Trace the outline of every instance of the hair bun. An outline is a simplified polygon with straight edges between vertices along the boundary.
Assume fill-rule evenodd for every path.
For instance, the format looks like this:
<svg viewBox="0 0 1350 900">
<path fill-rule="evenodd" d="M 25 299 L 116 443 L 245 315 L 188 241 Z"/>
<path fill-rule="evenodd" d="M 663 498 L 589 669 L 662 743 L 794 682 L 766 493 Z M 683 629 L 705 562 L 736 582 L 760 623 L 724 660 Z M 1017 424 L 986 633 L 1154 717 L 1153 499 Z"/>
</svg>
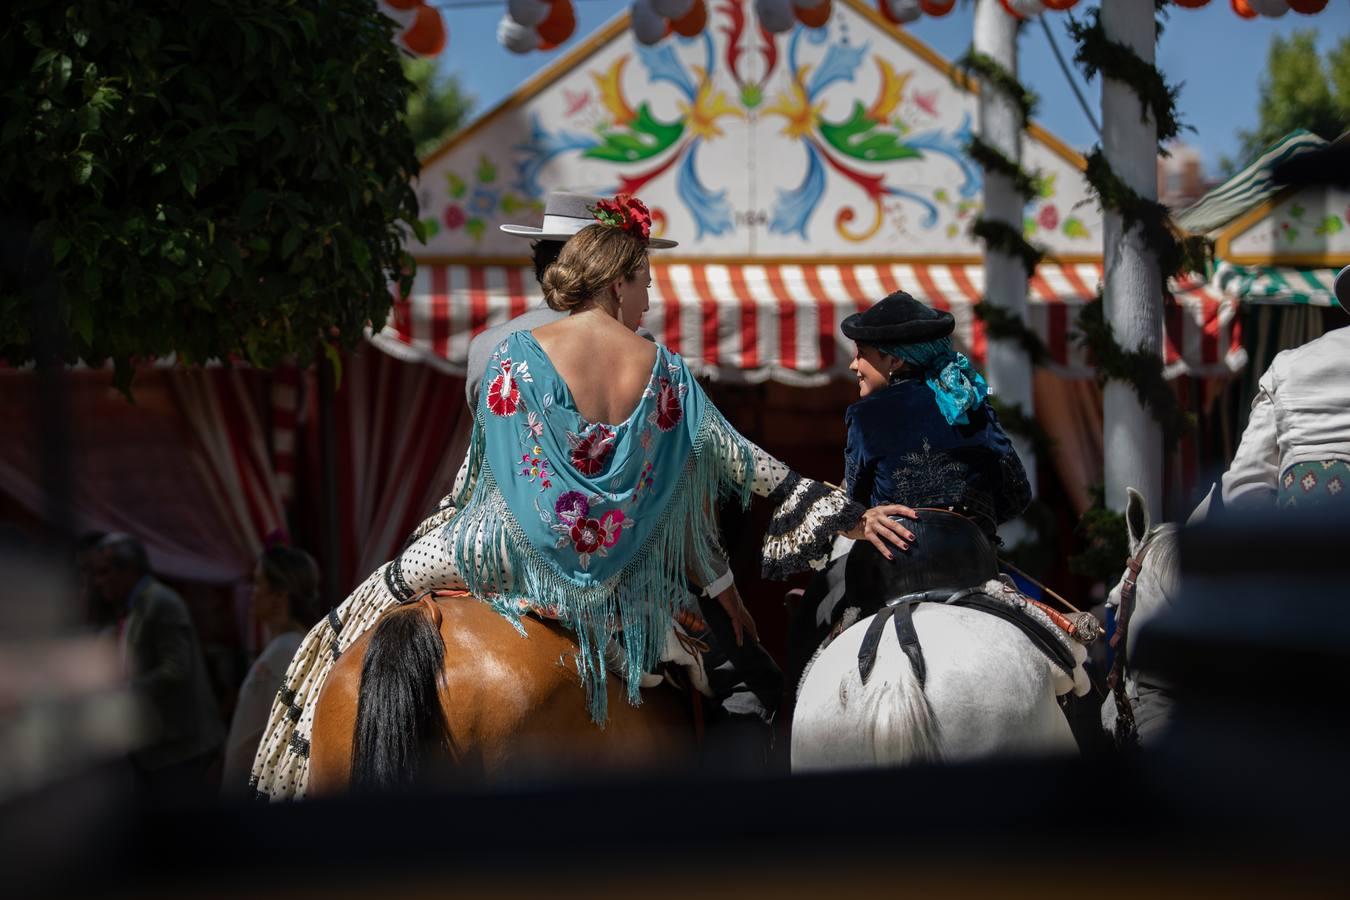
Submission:
<svg viewBox="0 0 1350 900">
<path fill-rule="evenodd" d="M 585 274 L 579 271 L 572 266 L 560 261 L 550 266 L 545 273 L 542 284 L 546 301 L 552 309 L 567 312 L 588 298 L 588 294 Z"/>
</svg>

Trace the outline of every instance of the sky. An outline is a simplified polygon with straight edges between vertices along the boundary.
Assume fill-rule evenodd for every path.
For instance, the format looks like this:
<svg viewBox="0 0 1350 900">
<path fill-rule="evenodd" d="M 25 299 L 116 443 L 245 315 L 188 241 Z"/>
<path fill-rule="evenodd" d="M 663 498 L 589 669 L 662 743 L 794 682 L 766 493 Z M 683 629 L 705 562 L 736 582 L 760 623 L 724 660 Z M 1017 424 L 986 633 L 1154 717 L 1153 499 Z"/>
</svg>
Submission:
<svg viewBox="0 0 1350 900">
<path fill-rule="evenodd" d="M 1217 177 L 1220 156 L 1237 156 L 1239 130 L 1253 128 L 1257 122 L 1258 87 L 1271 38 L 1301 29 L 1317 30 L 1319 51 L 1323 53 L 1350 30 L 1350 0 L 1332 0 L 1322 14 L 1310 17 L 1290 13 L 1279 19 L 1242 20 L 1231 11 L 1228 0 L 1214 0 L 1202 9 L 1174 8 L 1158 48 L 1158 63 L 1169 81 L 1183 84 L 1178 104 L 1183 122 L 1195 128 L 1182 138 L 1201 152 L 1208 176 Z M 556 50 L 517 56 L 496 42 L 496 26 L 505 9 L 505 0 L 430 0 L 442 11 L 449 30 L 449 42 L 439 61 L 443 70 L 458 77 L 461 87 L 475 100 L 474 117 L 491 109 L 533 73 L 547 65 L 628 6 L 628 0 L 574 0 L 578 26 L 572 38 Z M 1056 61 L 1039 24 L 1023 30 L 1020 48 L 1020 78 L 1042 97 L 1037 121 L 1070 145 L 1085 152 L 1097 138 Z M 968 47 L 972 30 L 973 4 L 960 3 L 950 15 L 940 18 L 924 17 L 907 29 L 948 59 L 958 58 Z M 1065 29 L 1067 15 L 1053 12 L 1045 16 L 1061 51 L 1070 62 L 1074 46 Z M 1100 88 L 1074 73 L 1095 115 L 1100 103 Z M 1074 13 L 1099 5 L 1097 0 L 1082 0 Z"/>
</svg>

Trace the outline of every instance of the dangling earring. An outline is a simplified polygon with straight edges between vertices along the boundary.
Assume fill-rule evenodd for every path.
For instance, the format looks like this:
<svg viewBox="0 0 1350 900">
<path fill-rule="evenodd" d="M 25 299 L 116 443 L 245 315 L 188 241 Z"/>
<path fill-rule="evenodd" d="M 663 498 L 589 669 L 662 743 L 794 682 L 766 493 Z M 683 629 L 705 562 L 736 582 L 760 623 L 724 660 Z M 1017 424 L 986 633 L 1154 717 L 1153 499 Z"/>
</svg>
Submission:
<svg viewBox="0 0 1350 900">
<path fill-rule="evenodd" d="M 888 374 L 888 384 L 894 384 L 900 380 L 899 375 L 903 370 L 904 366 L 899 366 L 891 369 Z"/>
</svg>

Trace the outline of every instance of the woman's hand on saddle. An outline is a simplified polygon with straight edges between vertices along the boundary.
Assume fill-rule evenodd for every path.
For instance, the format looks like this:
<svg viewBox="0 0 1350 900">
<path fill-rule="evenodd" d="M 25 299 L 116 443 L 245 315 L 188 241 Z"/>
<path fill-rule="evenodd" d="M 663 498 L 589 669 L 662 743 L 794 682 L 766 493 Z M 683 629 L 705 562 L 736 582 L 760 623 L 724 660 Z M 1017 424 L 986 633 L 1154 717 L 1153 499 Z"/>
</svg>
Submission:
<svg viewBox="0 0 1350 900">
<path fill-rule="evenodd" d="M 887 545 L 889 543 L 905 551 L 914 539 L 913 533 L 892 517 L 897 516 L 917 520 L 918 516 L 912 508 L 898 504 L 883 504 L 867 510 L 858 524 L 854 529 L 844 533 L 846 537 L 856 540 L 866 540 L 873 544 L 882 554 L 888 560 L 893 558 L 893 554 Z"/>
<path fill-rule="evenodd" d="M 754 642 L 759 640 L 756 623 L 751 615 L 744 605 L 736 587 L 732 585 L 715 596 L 718 602 L 727 614 L 731 622 L 738 647 L 744 644 L 744 635 L 748 634 Z"/>
</svg>

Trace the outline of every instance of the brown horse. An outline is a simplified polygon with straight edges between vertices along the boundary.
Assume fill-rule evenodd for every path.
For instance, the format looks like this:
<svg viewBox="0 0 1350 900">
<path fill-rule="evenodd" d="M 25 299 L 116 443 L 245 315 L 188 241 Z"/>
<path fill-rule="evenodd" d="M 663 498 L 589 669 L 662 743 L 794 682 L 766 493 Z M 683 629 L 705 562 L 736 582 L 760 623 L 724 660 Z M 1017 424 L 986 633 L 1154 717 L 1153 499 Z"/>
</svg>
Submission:
<svg viewBox="0 0 1350 900">
<path fill-rule="evenodd" d="M 487 605 L 468 597 L 428 598 L 390 610 L 338 658 L 318 697 L 312 733 L 309 792 L 316 795 L 358 787 L 394 787 L 425 777 L 429 766 L 451 764 L 455 770 L 492 778 L 515 774 L 674 767 L 692 760 L 694 744 L 688 701 L 671 688 L 645 690 L 641 707 L 628 704 L 624 684 L 612 674 L 608 680 L 609 719 L 603 729 L 590 720 L 584 691 L 573 661 L 578 645 L 563 628 L 530 618 L 523 619 L 527 639 Z"/>
</svg>

